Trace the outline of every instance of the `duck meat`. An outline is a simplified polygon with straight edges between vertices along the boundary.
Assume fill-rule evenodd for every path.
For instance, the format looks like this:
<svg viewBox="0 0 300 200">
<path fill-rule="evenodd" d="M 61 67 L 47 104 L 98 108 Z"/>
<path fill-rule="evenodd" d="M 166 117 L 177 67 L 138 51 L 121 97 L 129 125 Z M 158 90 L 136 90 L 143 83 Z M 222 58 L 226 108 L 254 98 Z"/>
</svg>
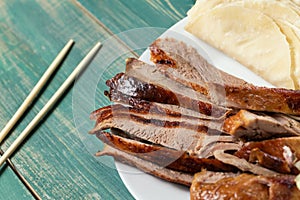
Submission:
<svg viewBox="0 0 300 200">
<path fill-rule="evenodd" d="M 289 137 L 287 138 L 278 138 L 274 139 L 255 142 L 248 142 L 243 145 L 236 153 L 235 151 L 235 156 L 242 158 L 250 162 L 259 164 L 259 165 L 272 170 L 282 173 L 292 174 L 296 174 L 300 173 L 298 169 L 293 165 L 300 160 L 300 137 Z"/>
<path fill-rule="evenodd" d="M 244 110 L 240 110 L 239 112 L 231 116 L 226 118 L 223 127 L 223 131 L 232 135 L 237 138 L 247 140 L 263 140 L 282 137 L 300 136 L 300 123 L 296 120 L 290 117 L 283 114 L 275 113 L 267 113 L 259 112 L 261 113 L 256 112 L 256 113 L 250 111 Z"/>
<path fill-rule="evenodd" d="M 96 156 L 103 156 L 105 155 L 114 157 L 116 160 L 134 167 L 144 172 L 152 175 L 167 181 L 188 186 L 192 185 L 191 184 L 193 179 L 193 175 L 188 173 L 181 172 L 163 167 L 161 167 L 151 162 L 141 159 L 137 157 L 124 152 L 107 145 L 106 145 L 102 151 L 96 153 Z"/>
<path fill-rule="evenodd" d="M 222 134 L 219 130 L 214 130 L 211 128 L 218 128 L 219 124 L 209 120 L 207 122 L 205 119 L 182 117 L 173 117 L 167 116 L 163 113 L 147 112 L 117 104 L 104 107 L 94 112 L 91 116 L 91 118 L 97 121 L 94 128 L 89 133 L 113 128 L 122 130 L 137 138 L 177 150 L 182 150 L 192 152 L 200 152 L 205 143 L 211 143 L 225 139 L 224 140 L 234 143 L 234 140 L 232 136 Z"/>
<path fill-rule="evenodd" d="M 132 97 L 154 102 L 176 105 L 190 109 L 194 110 L 203 114 L 216 117 L 220 117 L 226 113 L 230 112 L 231 109 L 216 105 L 210 102 L 205 96 L 200 93 L 193 90 L 183 85 L 168 78 L 157 71 L 156 67 L 135 59 L 127 59 L 126 73 L 120 73 L 105 83 L 110 87 L 110 91 L 105 93 L 111 99 L 114 97 L 110 97 L 116 92 L 119 92 Z M 147 77 L 144 76 L 147 74 Z M 140 75 L 145 74 L 142 76 Z"/>
<path fill-rule="evenodd" d="M 225 200 L 238 199 L 246 199 L 265 200 L 282 199 L 286 199 L 293 200 L 300 199 L 300 190 L 297 188 L 294 180 L 295 176 L 288 175 L 268 176 L 248 174 L 245 173 L 234 176 L 235 175 L 225 177 L 220 179 L 216 178 L 211 180 L 213 178 L 202 178 L 210 175 L 214 176 L 215 173 L 205 171 L 201 171 L 195 175 L 192 184 L 190 188 L 190 200 L 200 200 L 221 199 Z"/>
<path fill-rule="evenodd" d="M 204 168 L 211 171 L 216 171 L 233 172 L 237 171 L 237 168 L 223 163 L 213 158 L 201 158 L 195 155 L 192 155 L 187 152 L 183 151 L 179 151 L 169 148 L 158 145 L 148 143 L 148 141 L 142 141 L 125 137 L 126 133 L 121 133 L 122 136 L 120 136 L 120 130 L 115 131 L 115 129 L 110 132 L 98 131 L 95 133 L 98 138 L 106 144 L 112 147 L 142 159 L 153 163 L 162 167 L 170 168 L 170 169 L 193 174 L 200 171 Z"/>
<path fill-rule="evenodd" d="M 281 88 L 271 88 L 255 86 L 240 79 L 224 72 L 216 68 L 210 64 L 192 47 L 190 47 L 184 43 L 171 38 L 164 39 L 158 39 L 150 46 L 151 56 L 151 60 L 155 63 L 163 65 L 172 69 L 172 70 L 164 70 L 170 78 L 177 76 L 172 80 L 177 80 L 178 82 L 185 83 L 191 80 L 199 86 L 193 88 L 193 89 L 201 87 L 200 91 L 207 91 L 201 94 L 208 95 L 212 102 L 229 107 L 268 112 L 275 112 L 296 115 L 300 115 L 300 91 Z M 177 73 L 172 73 L 173 69 L 177 70 Z M 183 81 L 178 81 L 180 79 Z"/>
</svg>

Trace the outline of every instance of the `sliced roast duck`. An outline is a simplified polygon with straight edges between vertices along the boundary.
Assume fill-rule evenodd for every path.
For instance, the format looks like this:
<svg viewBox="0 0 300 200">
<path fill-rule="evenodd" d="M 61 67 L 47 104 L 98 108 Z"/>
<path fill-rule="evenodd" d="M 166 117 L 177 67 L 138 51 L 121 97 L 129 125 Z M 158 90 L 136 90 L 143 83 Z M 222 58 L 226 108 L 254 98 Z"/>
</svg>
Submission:
<svg viewBox="0 0 300 200">
<path fill-rule="evenodd" d="M 238 78 L 221 71 L 209 63 L 193 48 L 180 41 L 171 38 L 157 39 L 150 47 L 151 59 L 154 64 L 149 64 L 134 58 L 127 58 L 126 63 L 126 71 L 118 74 L 105 82 L 109 88 L 104 94 L 114 103 L 98 109 L 91 113 L 90 118 L 96 121 L 95 127 L 89 132 L 106 144 L 105 148 L 96 155 L 109 155 L 120 161 L 136 167 L 145 172 L 171 182 L 191 186 L 191 199 L 216 199 L 218 195 L 230 198 L 235 195 L 240 195 L 241 199 L 254 198 L 257 190 L 268 199 L 280 198 L 289 199 L 294 199 L 300 195 L 294 180 L 299 171 L 295 164 L 300 158 L 300 124 L 297 117 L 300 113 L 300 91 L 277 88 L 258 87 Z M 291 193 L 285 192 L 288 187 Z"/>
</svg>

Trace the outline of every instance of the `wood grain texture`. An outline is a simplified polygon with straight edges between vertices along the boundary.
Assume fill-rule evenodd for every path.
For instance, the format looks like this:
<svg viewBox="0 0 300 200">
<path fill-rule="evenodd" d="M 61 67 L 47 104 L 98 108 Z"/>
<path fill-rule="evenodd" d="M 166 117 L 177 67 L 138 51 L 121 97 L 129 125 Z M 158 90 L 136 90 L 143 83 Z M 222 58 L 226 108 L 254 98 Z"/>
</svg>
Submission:
<svg viewBox="0 0 300 200">
<path fill-rule="evenodd" d="M 102 1 L 94 0 L 85 1 L 83 0 L 77 0 L 81 5 L 90 12 L 104 25 L 115 34 L 124 31 L 131 29 L 145 27 L 153 27 L 168 28 L 173 25 L 178 21 L 186 16 L 186 12 L 190 9 L 195 2 L 195 0 L 128 0 L 124 1 L 120 0 L 100 0 Z"/>
<path fill-rule="evenodd" d="M 32 106 L 30 110 L 2 145 L 5 150 L 41 108 L 93 45 L 98 41 L 105 41 L 113 34 L 134 28 L 154 26 L 167 28 L 185 16 L 186 11 L 195 3 L 191 0 L 185 1 L 178 0 L 168 1 L 151 0 L 147 1 L 133 0 L 124 1 L 118 0 L 100 0 L 82 1 L 68 0 L 64 1 L 56 0 L 45 1 L 41 0 L 5 0 L 0 2 L 0 122 L 0 128 L 2 128 L 22 102 L 59 51 L 70 38 L 74 39 L 76 43 L 68 58 L 55 75 L 44 90 L 40 97 Z M 133 199 L 122 182 L 116 170 L 100 162 L 87 150 L 86 145 L 82 140 L 82 134 L 88 134 L 84 131 L 77 131 L 92 128 L 93 124 L 85 115 L 81 124 L 75 124 L 73 113 L 73 95 L 71 88 L 61 101 L 57 104 L 55 108 L 43 121 L 14 155 L 12 160 L 26 178 L 44 199 Z M 30 195 L 5 164 L 0 170 L 0 199 L 32 199 Z M 131 51 L 115 59 L 111 66 L 108 77 L 124 67 L 124 57 L 135 56 Z M 107 103 L 107 99 L 102 99 L 103 85 L 98 84 L 96 94 L 95 107 Z M 113 166 L 113 160 L 109 158 L 104 158 L 106 162 Z M 101 60 L 96 60 L 96 65 L 101 65 Z"/>
<path fill-rule="evenodd" d="M 7 1 L 1 5 L 1 14 L 9 27 L 1 36 L 1 53 L 5 58 L 1 64 L 1 115 L 1 121 L 2 127 L 25 97 L 57 53 L 68 39 L 72 38 L 77 42 L 73 50 L 68 58 L 34 106 L 4 145 L 4 149 L 24 128 L 27 123 L 49 98 L 72 70 L 88 50 L 93 46 L 95 42 L 107 36 L 106 32 L 89 18 L 71 1 L 53 1 L 49 2 L 43 1 Z M 130 198 L 126 188 L 121 184 L 117 172 L 96 163 L 92 156 L 85 149 L 77 135 L 72 117 L 72 104 L 71 93 L 68 93 L 42 125 L 38 127 L 30 138 L 14 156 L 13 160 L 24 176 L 30 181 L 41 196 L 46 199 L 70 199 L 96 197 L 104 199 L 113 198 L 119 199 L 123 197 Z M 5 200 L 7 195 L 16 191 L 7 187 L 0 192 Z M 119 189 L 114 191 L 112 187 L 107 186 L 118 184 Z M 110 179 L 100 179 L 109 175 Z M 20 195 L 18 199 L 25 199 Z M 2 181 L 6 177 L 0 177 Z"/>
</svg>

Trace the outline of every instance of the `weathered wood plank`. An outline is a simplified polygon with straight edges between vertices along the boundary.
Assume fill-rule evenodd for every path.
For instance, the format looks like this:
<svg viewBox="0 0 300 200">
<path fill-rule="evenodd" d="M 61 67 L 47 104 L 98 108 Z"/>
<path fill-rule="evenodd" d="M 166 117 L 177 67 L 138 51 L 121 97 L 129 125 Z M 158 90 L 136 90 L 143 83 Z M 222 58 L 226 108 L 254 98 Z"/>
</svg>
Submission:
<svg viewBox="0 0 300 200">
<path fill-rule="evenodd" d="M 5 170 L 1 170 L 0 173 L 0 186 L 1 190 L 0 194 L 0 199 L 21 199 L 19 198 L 26 199 L 32 199 L 32 197 L 30 193 L 25 190 L 23 185 L 22 184 L 14 174 L 8 167 L 5 167 Z"/>
<path fill-rule="evenodd" d="M 70 55 L 58 71 L 40 97 L 34 104 L 26 116 L 2 146 L 5 150 L 46 102 L 88 50 L 99 40 L 103 41 L 111 37 L 111 33 L 117 33 L 134 28 L 154 26 L 167 28 L 183 17 L 194 1 L 190 0 L 183 1 L 155 0 L 140 1 L 136 0 L 100 0 L 83 1 L 69 0 L 64 1 L 56 0 L 47 1 L 39 0 L 26 1 L 12 0 L 0 1 L 0 115 L 0 128 L 3 127 L 18 107 L 66 41 L 72 38 L 77 42 Z M 12 158 L 16 165 L 37 191 L 45 199 L 132 199 L 113 166 L 112 158 L 103 158 L 110 165 L 108 166 L 96 159 L 88 150 L 87 145 L 82 138 L 93 125 L 89 120 L 87 116 L 83 116 L 81 124 L 75 124 L 72 101 L 74 97 L 71 90 L 64 98 L 38 127 Z M 4 166 L 0 170 L 0 199 L 31 199 L 29 194 L 18 182 L 9 170 Z M 124 55 L 116 58 L 112 64 L 109 72 L 105 78 L 124 68 L 124 58 L 130 56 L 136 56 L 129 51 Z M 108 101 L 102 95 L 105 86 L 98 84 L 96 92 L 95 107 L 102 105 Z M 95 61 L 97 65 L 101 65 L 101 59 Z M 99 150 L 102 145 L 99 141 Z"/>
<path fill-rule="evenodd" d="M 88 17 L 71 1 L 25 1 L 9 0 L 1 3 L 0 10 L 0 26 L 2 30 L 0 37 L 1 44 L 0 54 L 2 58 L 0 62 L 0 92 L 1 128 L 6 123 L 37 81 L 48 65 L 60 49 L 69 38 L 73 38 L 77 42 L 73 50 L 63 66 L 62 66 L 31 110 L 3 145 L 4 150 L 18 134 L 24 129 L 26 125 L 46 102 L 88 50 L 99 40 L 103 40 L 110 36 Z M 35 131 L 22 147 L 14 155 L 13 160 L 24 176 L 29 180 L 40 195 L 45 199 L 93 199 L 129 199 L 130 195 L 122 183 L 116 171 L 96 161 L 92 155 L 88 152 L 78 136 L 72 114 L 72 95 L 71 90 L 54 110 Z M 8 185 L 16 185 L 11 187 L 0 187 L 0 194 L 6 194 L 10 193 L 14 195 L 12 199 L 26 199 L 26 191 L 18 192 L 17 186 L 14 179 L 10 179 L 5 170 L 0 180 Z M 7 199 L 6 196 L 0 195 L 0 199 Z"/>
<path fill-rule="evenodd" d="M 98 20 L 111 30 L 113 33 L 117 33 L 131 29 L 145 27 L 153 27 L 168 28 L 181 19 L 185 17 L 187 11 L 195 2 L 195 0 L 146 0 L 142 1 L 138 0 L 128 0 L 124 1 L 120 0 L 100 0 L 102 1 L 94 0 L 85 1 L 83 0 L 77 0 L 81 5 L 95 16 L 96 16 Z"/>
</svg>

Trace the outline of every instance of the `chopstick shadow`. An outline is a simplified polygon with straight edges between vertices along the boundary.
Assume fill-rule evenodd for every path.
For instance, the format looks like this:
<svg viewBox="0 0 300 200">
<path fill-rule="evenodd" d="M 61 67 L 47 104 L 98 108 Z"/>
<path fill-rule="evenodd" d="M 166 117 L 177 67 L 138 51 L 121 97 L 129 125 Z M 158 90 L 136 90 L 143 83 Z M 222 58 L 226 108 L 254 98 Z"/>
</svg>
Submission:
<svg viewBox="0 0 300 200">
<path fill-rule="evenodd" d="M 8 168 L 8 164 L 6 163 L 2 165 L 0 169 L 0 178 L 2 175 L 6 170 Z"/>
<path fill-rule="evenodd" d="M 1 176 L 4 172 L 6 169 L 6 168 L 10 167 L 12 170 L 13 171 L 15 170 L 11 168 L 13 167 L 11 166 L 10 165 L 7 161 L 0 169 L 0 178 Z M 0 149 L 0 156 L 2 156 L 4 152 L 2 151 L 4 150 Z"/>
<path fill-rule="evenodd" d="M 10 131 L 10 132 L 4 140 L 0 143 L 0 147 L 6 142 L 10 134 L 15 131 L 15 130 L 20 124 L 22 120 L 24 120 L 30 111 L 35 105 L 39 98 L 42 96 L 50 82 L 52 82 L 53 79 L 59 70 L 62 65 L 63 65 L 74 45 L 74 42 L 71 47 L 63 58 L 61 62 L 49 78 L 46 83 L 42 88 L 38 94 L 32 102 L 28 107 L 20 119 L 18 120 Z M 10 157 L 13 157 L 15 154 L 28 139 L 40 126 L 47 118 L 52 112 L 59 103 L 59 101 L 58 100 L 44 117 L 45 118 L 41 119 L 37 126 L 34 128 L 28 136 L 23 142 Z M 0 169 L 0 177 L 2 174 L 8 166 L 6 162 Z M 61 99 L 65 97 L 65 95 L 69 92 L 71 87 L 70 86 L 60 98 Z"/>
</svg>

